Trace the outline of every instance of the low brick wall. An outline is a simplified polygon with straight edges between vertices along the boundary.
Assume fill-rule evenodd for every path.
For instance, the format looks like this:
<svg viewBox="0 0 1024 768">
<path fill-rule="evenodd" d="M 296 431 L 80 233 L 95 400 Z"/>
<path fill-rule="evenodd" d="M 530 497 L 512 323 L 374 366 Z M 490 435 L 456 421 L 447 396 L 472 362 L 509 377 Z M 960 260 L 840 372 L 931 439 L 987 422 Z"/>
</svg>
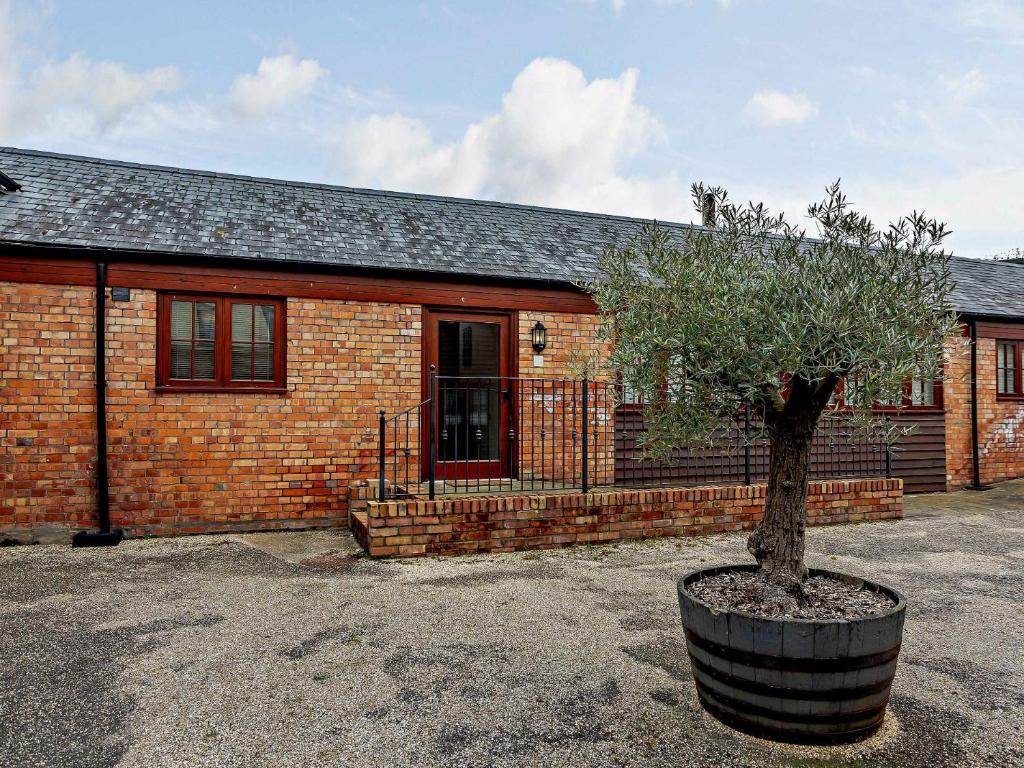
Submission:
<svg viewBox="0 0 1024 768">
<path fill-rule="evenodd" d="M 583 494 L 517 495 L 381 502 L 369 501 L 352 522 L 357 538 L 373 556 L 408 556 L 553 548 L 579 544 L 641 538 L 709 534 L 753 528 L 762 514 L 766 489 L 765 485 L 619 490 Z M 811 482 L 808 499 L 809 524 L 829 524 L 902 518 L 902 479 L 871 479 Z"/>
</svg>

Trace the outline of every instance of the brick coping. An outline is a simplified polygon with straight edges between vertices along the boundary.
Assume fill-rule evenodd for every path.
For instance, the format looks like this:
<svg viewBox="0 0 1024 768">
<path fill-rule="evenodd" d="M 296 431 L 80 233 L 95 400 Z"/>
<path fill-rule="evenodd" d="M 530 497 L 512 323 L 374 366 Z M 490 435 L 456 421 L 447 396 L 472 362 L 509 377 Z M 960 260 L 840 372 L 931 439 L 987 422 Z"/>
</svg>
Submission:
<svg viewBox="0 0 1024 768">
<path fill-rule="evenodd" d="M 715 533 L 753 528 L 761 516 L 767 485 L 757 484 L 603 490 L 584 493 L 509 494 L 452 498 L 379 501 L 365 500 L 365 513 L 349 517 L 357 538 L 370 555 L 383 557 L 509 551 L 567 546 L 624 539 Z M 901 518 L 903 485 L 899 478 L 854 478 L 811 482 L 808 489 L 808 524 L 825 524 Z"/>
</svg>

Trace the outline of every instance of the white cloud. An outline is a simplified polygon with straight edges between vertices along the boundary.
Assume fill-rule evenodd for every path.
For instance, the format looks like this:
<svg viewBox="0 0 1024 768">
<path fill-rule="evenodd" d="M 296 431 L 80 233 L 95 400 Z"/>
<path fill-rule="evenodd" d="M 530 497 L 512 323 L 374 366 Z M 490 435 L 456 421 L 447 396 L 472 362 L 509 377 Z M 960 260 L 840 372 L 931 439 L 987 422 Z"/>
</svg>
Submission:
<svg viewBox="0 0 1024 768">
<path fill-rule="evenodd" d="M 851 174 L 842 178 L 842 189 L 855 210 L 867 215 L 876 226 L 883 227 L 916 209 L 946 223 L 952 233 L 945 243 L 945 249 L 959 256 L 984 257 L 1005 251 L 1022 242 L 1020 220 L 1013 215 L 1013 203 L 1024 183 L 1024 164 L 1018 163 L 950 171 L 936 170 L 930 173 L 907 173 L 885 175 L 869 172 Z M 733 201 L 763 201 L 773 213 L 785 212 L 789 221 L 804 226 L 811 226 L 806 214 L 809 203 L 822 199 L 826 184 L 836 179 L 817 176 L 774 180 L 769 183 L 753 183 L 739 179 L 728 188 Z"/>
<path fill-rule="evenodd" d="M 818 114 L 818 105 L 804 94 L 796 91 L 787 92 L 771 89 L 765 89 L 753 93 L 746 106 L 746 112 L 749 117 L 760 124 L 768 126 L 802 123 Z"/>
<path fill-rule="evenodd" d="M 31 26 L 24 16 L 16 16 L 10 3 L 0 0 L 0 141 L 12 141 L 28 135 L 35 137 L 62 126 L 75 131 L 87 130 L 100 134 L 111 130 L 133 112 L 151 104 L 157 96 L 180 89 L 182 79 L 178 69 L 168 66 L 135 72 L 116 62 L 92 60 L 77 53 L 60 62 L 47 61 L 27 69 L 29 49 L 21 43 L 21 26 Z"/>
<path fill-rule="evenodd" d="M 1006 248 L 1006 244 L 1015 242 L 1021 231 L 1019 219 L 1012 215 L 1013 205 L 1024 183 L 1024 164 L 1016 162 L 906 179 L 865 179 L 856 181 L 863 209 L 881 222 L 917 209 L 946 222 L 953 231 L 949 244 L 958 255 L 973 256 L 987 256 Z"/>
<path fill-rule="evenodd" d="M 1024 10 L 1016 3 L 1008 3 L 1003 0 L 968 0 L 962 3 L 960 17 L 965 26 L 988 38 L 1003 41 L 1013 45 L 1024 45 Z"/>
<path fill-rule="evenodd" d="M 15 113 L 16 95 L 20 71 L 20 62 L 17 53 L 17 39 L 12 10 L 7 0 L 0 0 L 0 140 L 9 135 L 17 118 Z"/>
<path fill-rule="evenodd" d="M 956 105 L 962 106 L 972 103 L 989 90 L 989 81 L 976 67 L 958 76 L 939 76 L 938 81 L 939 88 L 946 97 L 948 101 Z"/>
<path fill-rule="evenodd" d="M 63 62 L 45 64 L 32 75 L 27 103 L 40 114 L 58 106 L 65 107 L 77 104 L 97 120 L 101 128 L 108 128 L 116 123 L 135 107 L 150 102 L 159 94 L 172 92 L 180 89 L 182 78 L 177 68 L 166 66 L 140 72 L 131 72 L 120 64 L 108 61 L 95 61 L 75 54 Z"/>
<path fill-rule="evenodd" d="M 621 168 L 662 136 L 662 128 L 646 108 L 636 102 L 637 72 L 631 68 L 616 78 L 587 80 L 582 71 L 566 60 L 535 59 L 515 78 L 498 111 L 468 126 L 457 141 L 437 142 L 424 122 L 401 114 L 375 115 L 346 125 L 337 136 L 336 167 L 345 183 L 442 194 L 477 197 L 614 213 L 675 218 L 690 217 L 689 195 L 674 174 L 654 178 L 626 175 Z"/>
<path fill-rule="evenodd" d="M 850 196 L 875 218 L 887 221 L 916 207 L 947 222 L 953 232 L 948 245 L 961 255 L 982 256 L 1016 246 L 1024 232 L 1013 208 L 1024 182 L 1024 156 L 1020 149 L 1020 137 L 1024 131 L 1024 116 L 995 89 L 1007 80 L 994 79 L 974 67 L 955 75 L 940 75 L 933 80 L 916 83 L 888 73 L 877 72 L 871 85 L 886 92 L 890 100 L 869 113 L 865 111 L 848 128 L 853 141 L 870 147 L 872 153 L 892 158 L 893 170 L 847 177 L 861 191 Z"/>
<path fill-rule="evenodd" d="M 650 0 L 654 5 L 665 7 L 685 5 L 690 6 L 694 5 L 694 0 Z M 724 10 L 729 10 L 735 6 L 737 0 L 714 0 L 714 3 Z M 611 7 L 615 13 L 619 13 L 625 8 L 626 0 L 610 0 Z M 596 0 L 577 0 L 593 5 Z"/>
<path fill-rule="evenodd" d="M 297 59 L 289 54 L 272 57 L 266 57 L 261 60 L 255 74 L 245 74 L 236 78 L 229 93 L 229 102 L 236 111 L 247 118 L 261 116 L 308 96 L 316 85 L 327 73 L 315 59 Z"/>
</svg>

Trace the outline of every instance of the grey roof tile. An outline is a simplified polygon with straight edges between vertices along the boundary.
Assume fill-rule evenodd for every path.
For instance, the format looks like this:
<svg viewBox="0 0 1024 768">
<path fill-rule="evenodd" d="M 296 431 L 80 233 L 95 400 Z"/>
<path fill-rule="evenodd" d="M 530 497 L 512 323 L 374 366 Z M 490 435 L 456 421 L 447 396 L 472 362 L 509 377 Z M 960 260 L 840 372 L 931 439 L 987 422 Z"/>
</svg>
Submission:
<svg viewBox="0 0 1024 768">
<path fill-rule="evenodd" d="M 644 220 L 511 204 L 283 181 L 0 147 L 0 169 L 24 185 L 20 192 L 0 194 L 0 241 L 175 253 L 187 253 L 265 261 L 423 272 L 449 276 L 524 279 L 568 283 L 595 278 L 597 259 L 606 248 L 630 238 Z M 958 284 L 953 298 L 960 312 L 1024 318 L 1024 265 L 954 258 L 951 264 Z M 663 223 L 667 228 L 682 229 L 689 225 Z"/>
</svg>

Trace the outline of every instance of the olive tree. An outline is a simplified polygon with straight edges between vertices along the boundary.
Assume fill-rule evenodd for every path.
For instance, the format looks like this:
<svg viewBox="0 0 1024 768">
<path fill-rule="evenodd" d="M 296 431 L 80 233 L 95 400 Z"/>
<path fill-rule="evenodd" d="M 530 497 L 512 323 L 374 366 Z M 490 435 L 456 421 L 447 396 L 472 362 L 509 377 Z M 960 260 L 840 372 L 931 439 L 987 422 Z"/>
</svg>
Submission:
<svg viewBox="0 0 1024 768">
<path fill-rule="evenodd" d="M 807 572 L 804 562 L 807 488 L 812 442 L 820 418 L 843 381 L 843 398 L 860 430 L 872 426 L 872 403 L 901 400 L 905 382 L 916 376 L 929 380 L 940 373 L 944 341 L 957 327 L 950 299 L 952 281 L 942 243 L 948 233 L 944 225 L 916 212 L 881 230 L 852 208 L 835 182 L 820 202 L 808 206 L 808 224 L 799 227 L 759 204 L 733 205 L 723 189 L 693 186 L 694 205 L 705 215 L 705 226 L 685 228 L 645 225 L 628 244 L 609 250 L 601 259 L 601 278 L 589 286 L 603 315 L 603 333 L 613 342 L 610 363 L 643 398 L 646 430 L 644 449 L 651 458 L 665 457 L 677 446 L 712 441 L 717 430 L 746 406 L 761 426 L 756 437 L 771 443 L 764 516 L 747 543 L 763 575 L 776 584 L 798 590 Z"/>
</svg>

